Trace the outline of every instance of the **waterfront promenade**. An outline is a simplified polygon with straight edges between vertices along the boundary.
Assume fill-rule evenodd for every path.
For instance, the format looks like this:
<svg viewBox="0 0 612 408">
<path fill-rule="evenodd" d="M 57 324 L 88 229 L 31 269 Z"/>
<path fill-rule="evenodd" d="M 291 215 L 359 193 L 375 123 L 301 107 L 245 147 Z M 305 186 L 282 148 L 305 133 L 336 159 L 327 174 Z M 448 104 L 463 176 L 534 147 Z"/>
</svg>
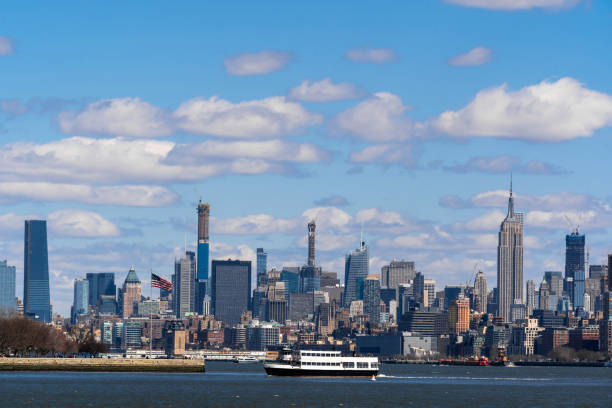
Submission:
<svg viewBox="0 0 612 408">
<path fill-rule="evenodd" d="M 205 364 L 203 360 L 178 359 L 142 359 L 120 358 L 0 358 L 0 371 L 88 371 L 111 372 L 205 372 Z"/>
</svg>

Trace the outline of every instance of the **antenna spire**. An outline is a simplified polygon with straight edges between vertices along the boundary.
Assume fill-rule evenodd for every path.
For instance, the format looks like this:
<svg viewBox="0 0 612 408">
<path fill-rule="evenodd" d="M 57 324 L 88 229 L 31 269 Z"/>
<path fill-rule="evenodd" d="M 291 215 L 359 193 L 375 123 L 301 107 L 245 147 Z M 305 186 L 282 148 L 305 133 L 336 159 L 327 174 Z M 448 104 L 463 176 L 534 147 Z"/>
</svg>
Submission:
<svg viewBox="0 0 612 408">
<path fill-rule="evenodd" d="M 512 178 L 512 171 L 510 175 L 511 176 L 510 179 L 510 196 L 511 198 L 513 193 Z"/>
</svg>

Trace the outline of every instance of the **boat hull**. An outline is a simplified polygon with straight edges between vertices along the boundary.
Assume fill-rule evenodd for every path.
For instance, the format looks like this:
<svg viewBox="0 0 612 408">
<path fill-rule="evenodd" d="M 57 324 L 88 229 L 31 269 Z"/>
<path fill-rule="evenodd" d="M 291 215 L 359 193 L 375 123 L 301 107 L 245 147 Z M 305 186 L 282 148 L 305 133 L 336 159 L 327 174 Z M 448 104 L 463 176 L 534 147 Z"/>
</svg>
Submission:
<svg viewBox="0 0 612 408">
<path fill-rule="evenodd" d="M 374 369 L 360 370 L 333 370 L 305 369 L 289 367 L 288 368 L 264 366 L 266 373 L 271 376 L 281 376 L 304 377 L 370 377 L 378 375 L 378 370 Z"/>
</svg>

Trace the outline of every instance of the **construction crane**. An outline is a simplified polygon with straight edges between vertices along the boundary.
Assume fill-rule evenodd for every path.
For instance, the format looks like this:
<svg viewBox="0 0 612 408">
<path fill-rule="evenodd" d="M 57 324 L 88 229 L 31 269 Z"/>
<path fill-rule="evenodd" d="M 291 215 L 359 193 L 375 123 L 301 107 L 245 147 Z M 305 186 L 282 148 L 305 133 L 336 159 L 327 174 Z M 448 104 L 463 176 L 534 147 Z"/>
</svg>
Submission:
<svg viewBox="0 0 612 408">
<path fill-rule="evenodd" d="M 470 284 L 473 280 L 475 276 L 479 263 L 480 262 L 476 262 L 474 265 L 472 273 L 470 277 L 466 283 L 466 287 L 470 287 Z"/>
</svg>

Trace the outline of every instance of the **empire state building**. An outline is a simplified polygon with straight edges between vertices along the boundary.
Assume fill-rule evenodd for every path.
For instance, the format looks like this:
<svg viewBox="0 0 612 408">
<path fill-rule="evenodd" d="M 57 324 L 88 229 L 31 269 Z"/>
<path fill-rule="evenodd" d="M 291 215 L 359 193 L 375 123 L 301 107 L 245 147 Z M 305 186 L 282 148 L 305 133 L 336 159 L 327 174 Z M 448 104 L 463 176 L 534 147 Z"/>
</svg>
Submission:
<svg viewBox="0 0 612 408">
<path fill-rule="evenodd" d="M 510 321 L 510 313 L 511 305 L 517 303 L 523 303 L 523 213 L 514 211 L 514 201 L 512 191 L 512 183 L 511 181 L 507 216 L 501 224 L 499 234 L 499 238 L 497 252 L 497 292 L 498 316 L 503 317 L 506 322 Z"/>
</svg>

